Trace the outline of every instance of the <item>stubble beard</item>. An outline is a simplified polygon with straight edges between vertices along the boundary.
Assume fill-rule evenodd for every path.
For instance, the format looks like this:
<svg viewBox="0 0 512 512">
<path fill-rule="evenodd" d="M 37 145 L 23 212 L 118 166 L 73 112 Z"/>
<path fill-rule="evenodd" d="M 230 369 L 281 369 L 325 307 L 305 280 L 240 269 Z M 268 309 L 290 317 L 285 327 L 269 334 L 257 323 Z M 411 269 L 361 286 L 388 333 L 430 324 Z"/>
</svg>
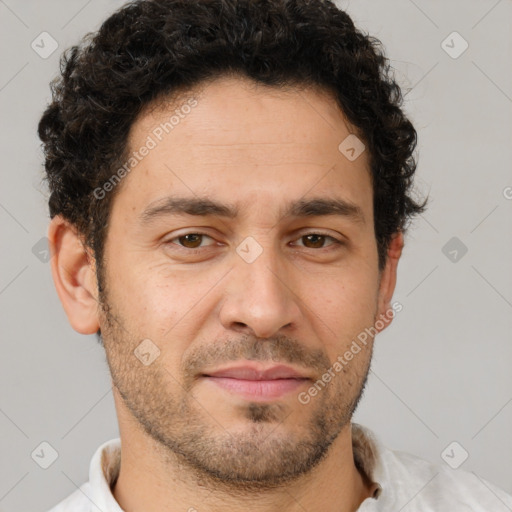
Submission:
<svg viewBox="0 0 512 512">
<path fill-rule="evenodd" d="M 199 485 L 220 491 L 243 494 L 274 489 L 293 481 L 310 472 L 326 457 L 332 444 L 344 428 L 348 425 L 365 389 L 371 362 L 371 346 L 363 356 L 367 360 L 357 371 L 341 372 L 306 405 L 296 405 L 304 408 L 305 423 L 299 430 L 286 428 L 291 406 L 282 402 L 263 403 L 250 401 L 236 408 L 237 420 L 244 418 L 243 428 L 231 428 L 210 415 L 195 396 L 192 377 L 187 380 L 187 364 L 180 376 L 174 376 L 157 360 L 147 367 L 141 364 L 132 352 L 141 340 L 130 335 L 126 325 L 108 302 L 104 289 L 102 300 L 103 322 L 102 335 L 112 379 L 125 405 L 163 461 L 188 481 L 191 477 Z M 219 345 L 228 360 L 237 357 L 265 361 L 272 360 L 291 363 L 304 360 L 304 349 L 294 340 L 282 336 L 271 341 L 261 341 L 246 337 L 241 340 L 229 340 L 224 344 L 215 343 L 217 352 Z M 306 359 L 327 370 L 325 354 L 308 354 Z M 200 366 L 202 357 L 197 357 L 188 367 Z"/>
</svg>

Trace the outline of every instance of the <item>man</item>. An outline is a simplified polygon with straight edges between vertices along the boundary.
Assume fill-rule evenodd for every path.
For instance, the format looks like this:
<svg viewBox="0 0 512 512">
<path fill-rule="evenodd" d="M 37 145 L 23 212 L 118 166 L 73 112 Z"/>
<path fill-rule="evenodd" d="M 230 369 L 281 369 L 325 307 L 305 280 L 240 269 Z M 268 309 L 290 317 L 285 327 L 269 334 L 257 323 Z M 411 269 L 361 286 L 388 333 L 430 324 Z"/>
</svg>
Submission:
<svg viewBox="0 0 512 512">
<path fill-rule="evenodd" d="M 375 334 L 388 326 L 400 305 L 392 300 L 407 221 L 426 207 L 411 198 L 416 132 L 400 108 L 401 95 L 377 42 L 357 31 L 349 17 L 329 1 L 311 0 L 147 0 L 128 4 L 105 21 L 98 32 L 68 52 L 52 100 L 39 124 L 50 191 L 52 270 L 56 288 L 72 327 L 82 334 L 98 333 L 110 368 L 121 437 L 102 444 L 91 461 L 90 480 L 52 511 L 282 511 L 335 512 L 390 510 L 497 511 L 512 507 L 512 496 L 469 473 L 453 471 L 383 447 L 366 427 L 350 423 L 368 377 Z"/>
</svg>

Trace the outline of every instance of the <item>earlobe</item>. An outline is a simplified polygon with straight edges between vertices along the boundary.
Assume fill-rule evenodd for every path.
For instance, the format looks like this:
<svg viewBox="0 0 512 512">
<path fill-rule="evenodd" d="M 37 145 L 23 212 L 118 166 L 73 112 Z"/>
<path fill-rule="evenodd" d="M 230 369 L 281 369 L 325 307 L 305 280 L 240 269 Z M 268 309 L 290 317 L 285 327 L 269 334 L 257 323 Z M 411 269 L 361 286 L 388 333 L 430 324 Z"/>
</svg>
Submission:
<svg viewBox="0 0 512 512">
<path fill-rule="evenodd" d="M 393 235 L 388 247 L 386 265 L 382 272 L 379 290 L 379 294 L 377 318 L 382 318 L 381 314 L 384 315 L 388 318 L 387 314 L 391 308 L 391 300 L 395 289 L 397 277 L 397 268 L 404 244 L 403 232 L 399 231 Z M 391 322 L 387 322 L 383 328 L 389 324 Z"/>
<path fill-rule="evenodd" d="M 51 220 L 48 230 L 48 236 L 51 255 L 51 266 L 52 274 L 57 293 L 60 299 L 69 321 L 74 330 L 82 334 L 95 334 L 99 328 L 98 317 L 98 309 L 97 286 L 94 259 L 86 249 L 75 227 L 58 214 Z"/>
</svg>

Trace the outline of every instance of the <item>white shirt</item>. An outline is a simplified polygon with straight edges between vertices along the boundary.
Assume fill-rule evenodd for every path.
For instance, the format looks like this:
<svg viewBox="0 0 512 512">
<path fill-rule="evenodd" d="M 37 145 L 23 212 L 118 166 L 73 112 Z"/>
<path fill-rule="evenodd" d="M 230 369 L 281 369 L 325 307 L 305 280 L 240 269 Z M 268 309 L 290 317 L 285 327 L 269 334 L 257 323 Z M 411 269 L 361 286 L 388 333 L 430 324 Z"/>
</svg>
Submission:
<svg viewBox="0 0 512 512">
<path fill-rule="evenodd" d="M 354 459 L 359 469 L 364 472 L 373 484 L 373 497 L 365 498 L 357 512 L 512 512 L 512 496 L 473 473 L 459 469 L 455 470 L 445 464 L 434 464 L 404 452 L 390 450 L 384 447 L 369 429 L 353 422 L 352 433 Z M 95 453 L 90 463 L 89 480 L 73 493 L 48 512 L 124 512 L 113 497 L 110 487 L 117 480 L 121 457 L 121 440 L 116 438 L 102 444 Z"/>
</svg>

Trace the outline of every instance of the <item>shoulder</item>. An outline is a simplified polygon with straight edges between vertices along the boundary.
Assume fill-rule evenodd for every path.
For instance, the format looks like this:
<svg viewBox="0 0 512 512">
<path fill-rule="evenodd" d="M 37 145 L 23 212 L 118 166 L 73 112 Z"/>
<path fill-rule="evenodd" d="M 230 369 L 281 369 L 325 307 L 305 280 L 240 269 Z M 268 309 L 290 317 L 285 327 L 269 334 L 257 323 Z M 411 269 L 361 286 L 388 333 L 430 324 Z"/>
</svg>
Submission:
<svg viewBox="0 0 512 512">
<path fill-rule="evenodd" d="M 89 468 L 89 480 L 83 484 L 67 497 L 47 512 L 96 512 L 100 510 L 106 511 L 121 512 L 121 511 L 110 490 L 111 483 L 116 479 L 120 466 L 120 451 L 121 449 L 120 438 L 115 438 L 105 442 L 97 448 L 91 460 Z"/>
<path fill-rule="evenodd" d="M 437 512 L 449 511 L 494 512 L 506 512 L 512 510 L 512 496 L 474 473 L 460 469 L 454 470 L 447 465 L 435 464 L 408 453 L 381 448 L 380 456 L 384 477 L 381 483 L 383 497 L 386 493 L 386 487 L 389 495 L 395 497 L 396 503 L 399 507 L 404 507 L 409 504 L 408 510 L 425 510 L 429 507 Z"/>
<path fill-rule="evenodd" d="M 86 482 L 72 493 L 48 511 L 49 512 L 92 512 L 93 506 L 88 496 L 91 494 L 90 482 Z"/>
<path fill-rule="evenodd" d="M 387 448 L 369 428 L 359 424 L 352 423 L 352 436 L 355 463 L 377 487 L 375 498 L 367 498 L 361 507 L 361 511 L 407 510 L 407 512 L 433 511 L 440 512 L 507 512 L 512 512 L 512 496 L 503 490 L 474 473 L 459 468 L 454 470 L 447 464 L 440 462 L 436 464 L 409 453 Z"/>
</svg>

